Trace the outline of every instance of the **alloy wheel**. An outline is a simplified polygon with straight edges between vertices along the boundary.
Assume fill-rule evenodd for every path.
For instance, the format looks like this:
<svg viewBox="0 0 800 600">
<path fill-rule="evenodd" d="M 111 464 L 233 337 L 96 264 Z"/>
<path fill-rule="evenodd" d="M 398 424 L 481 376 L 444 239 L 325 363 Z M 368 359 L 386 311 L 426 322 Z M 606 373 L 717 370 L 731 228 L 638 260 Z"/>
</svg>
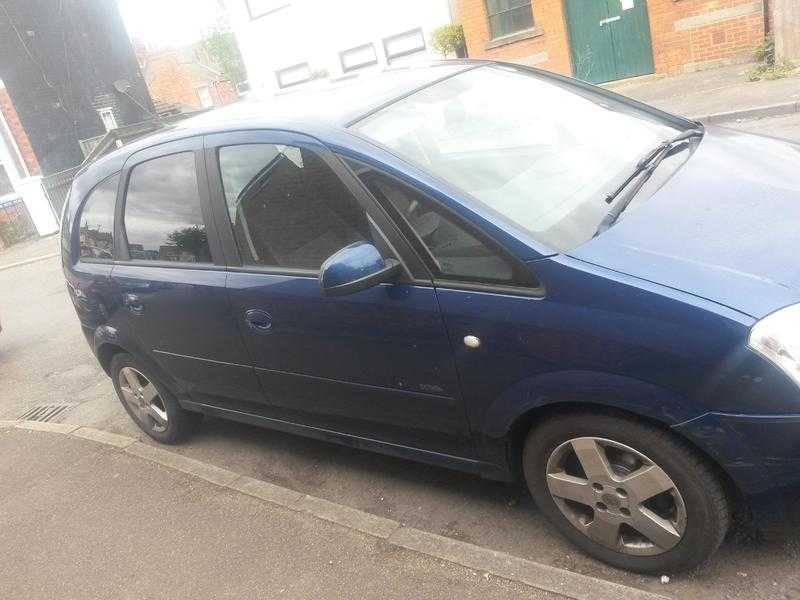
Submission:
<svg viewBox="0 0 800 600">
<path fill-rule="evenodd" d="M 154 384 L 139 371 L 131 367 L 123 367 L 119 372 L 119 384 L 123 399 L 142 425 L 148 427 L 153 431 L 159 433 L 166 431 L 168 424 L 168 416 L 164 402 Z"/>
<path fill-rule="evenodd" d="M 626 445 L 607 439 L 595 437 L 581 437 L 568 440 L 557 447 L 549 457 L 546 468 L 547 485 L 552 499 L 569 522 L 590 539 L 614 551 L 630 555 L 649 556 L 661 554 L 675 547 L 681 540 L 685 532 L 687 519 L 684 501 L 675 484 L 665 471 L 642 453 Z"/>
</svg>

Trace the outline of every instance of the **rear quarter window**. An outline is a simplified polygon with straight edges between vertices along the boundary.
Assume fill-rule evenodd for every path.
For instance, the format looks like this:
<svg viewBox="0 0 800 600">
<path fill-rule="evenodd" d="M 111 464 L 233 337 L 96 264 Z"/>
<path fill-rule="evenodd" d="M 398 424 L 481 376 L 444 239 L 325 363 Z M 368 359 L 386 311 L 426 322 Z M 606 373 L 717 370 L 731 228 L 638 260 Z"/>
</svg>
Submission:
<svg viewBox="0 0 800 600">
<path fill-rule="evenodd" d="M 96 186 L 88 196 L 79 214 L 79 258 L 84 259 L 90 259 L 109 260 L 113 259 L 114 239 L 114 216 L 117 192 L 119 181 L 119 173 L 106 179 Z"/>
</svg>

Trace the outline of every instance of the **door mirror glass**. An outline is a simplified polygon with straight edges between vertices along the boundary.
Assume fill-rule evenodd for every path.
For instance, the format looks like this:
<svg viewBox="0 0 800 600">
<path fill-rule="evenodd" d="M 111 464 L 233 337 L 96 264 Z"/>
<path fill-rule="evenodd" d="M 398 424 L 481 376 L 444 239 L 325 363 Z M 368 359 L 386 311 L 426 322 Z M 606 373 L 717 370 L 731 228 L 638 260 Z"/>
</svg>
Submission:
<svg viewBox="0 0 800 600">
<path fill-rule="evenodd" d="M 390 258 L 385 260 L 374 245 L 367 242 L 355 242 L 340 250 L 331 256 L 323 263 L 320 271 L 319 280 L 323 293 L 328 296 L 340 296 L 354 293 L 394 279 L 400 273 L 401 267 L 399 261 Z"/>
</svg>

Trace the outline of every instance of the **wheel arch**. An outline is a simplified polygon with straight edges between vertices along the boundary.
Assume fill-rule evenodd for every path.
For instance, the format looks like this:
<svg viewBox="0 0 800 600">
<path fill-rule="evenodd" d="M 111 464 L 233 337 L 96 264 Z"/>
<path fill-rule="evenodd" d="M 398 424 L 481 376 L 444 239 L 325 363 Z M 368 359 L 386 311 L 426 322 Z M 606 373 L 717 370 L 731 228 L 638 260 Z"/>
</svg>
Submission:
<svg viewBox="0 0 800 600">
<path fill-rule="evenodd" d="M 538 424 L 552 417 L 573 413 L 605 415 L 642 422 L 656 428 L 669 433 L 681 441 L 695 453 L 703 459 L 720 479 L 729 497 L 739 512 L 746 509 L 743 494 L 733 478 L 714 456 L 681 432 L 653 416 L 604 404 L 575 401 L 557 401 L 533 408 L 522 414 L 514 421 L 505 437 L 505 449 L 512 476 L 517 480 L 523 480 L 521 458 L 528 432 Z"/>
</svg>

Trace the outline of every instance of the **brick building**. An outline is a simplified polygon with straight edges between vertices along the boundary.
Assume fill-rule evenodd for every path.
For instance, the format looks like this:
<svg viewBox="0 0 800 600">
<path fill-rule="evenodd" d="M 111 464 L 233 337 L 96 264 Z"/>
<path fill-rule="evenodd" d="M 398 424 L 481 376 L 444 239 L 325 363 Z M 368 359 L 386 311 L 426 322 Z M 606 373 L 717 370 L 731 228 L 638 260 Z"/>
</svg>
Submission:
<svg viewBox="0 0 800 600">
<path fill-rule="evenodd" d="M 36 175 L 40 174 L 39 164 L 28 137 L 20 121 L 19 116 L 3 83 L 0 80 L 0 119 L 3 123 L 0 133 L 4 138 L 5 143 L 16 150 L 15 162 L 21 163 L 15 167 L 19 172 L 25 175 Z"/>
<path fill-rule="evenodd" d="M 455 0 L 456 20 L 463 24 L 469 57 L 512 61 L 582 78 L 596 83 L 653 73 L 668 74 L 695 71 L 752 60 L 752 51 L 765 37 L 766 0 Z"/>
<path fill-rule="evenodd" d="M 178 105 L 188 111 L 194 109 L 207 108 L 229 104 L 238 100 L 238 95 L 232 83 L 218 70 L 212 66 L 198 44 L 183 48 L 165 50 L 153 53 L 137 48 L 137 52 L 142 72 L 152 97 L 157 103 Z"/>
</svg>

